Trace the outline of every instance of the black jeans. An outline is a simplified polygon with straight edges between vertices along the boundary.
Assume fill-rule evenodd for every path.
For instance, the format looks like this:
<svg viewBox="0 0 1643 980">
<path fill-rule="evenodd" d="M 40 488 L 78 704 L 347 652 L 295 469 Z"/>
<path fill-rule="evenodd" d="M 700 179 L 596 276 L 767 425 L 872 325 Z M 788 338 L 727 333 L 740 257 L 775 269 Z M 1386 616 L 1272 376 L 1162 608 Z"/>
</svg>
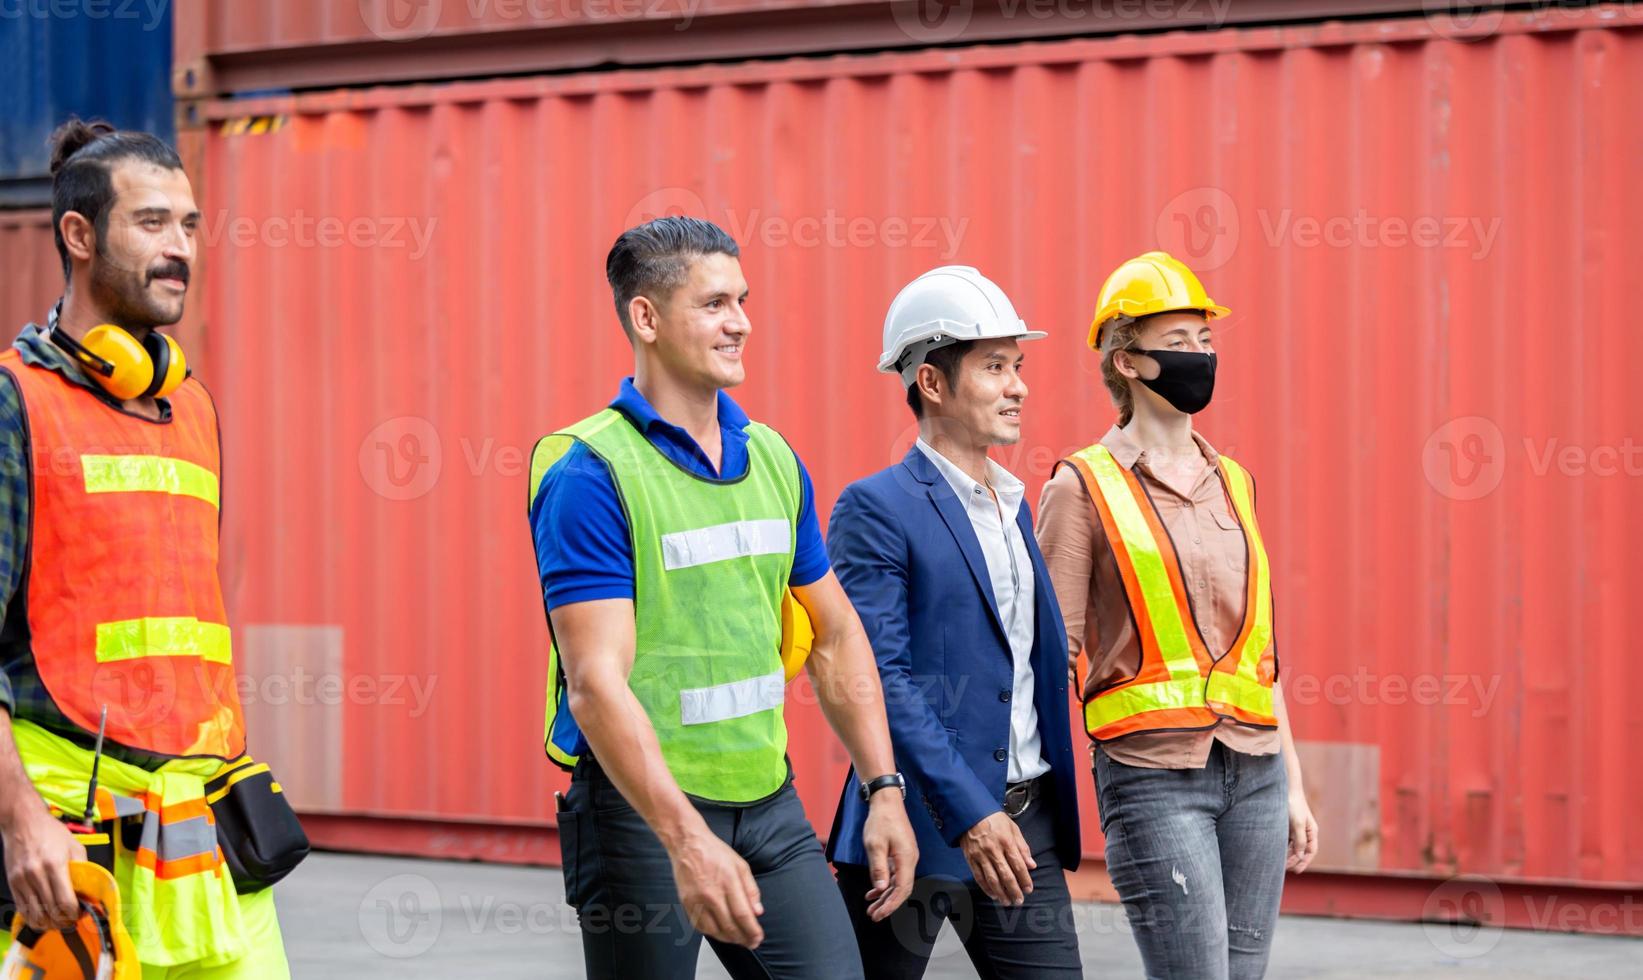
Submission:
<svg viewBox="0 0 1643 980">
<path fill-rule="evenodd" d="M 860 865 L 838 864 L 837 875 L 869 980 L 915 980 L 923 976 L 944 921 L 950 921 L 982 980 L 1028 980 L 1032 978 L 1077 978 L 1083 975 L 1066 876 L 1054 849 L 1053 790 L 1046 787 L 1046 796 L 1033 801 L 1016 820 L 1038 866 L 1031 873 L 1034 887 L 1022 907 L 1006 907 L 990 899 L 975 884 L 935 878 L 919 878 L 907 903 L 883 922 L 874 923 L 867 917 L 865 895 L 870 886 L 868 869 Z"/>
<path fill-rule="evenodd" d="M 584 759 L 577 767 L 559 819 L 567 900 L 578 911 L 587 976 L 599 980 L 662 980 L 694 978 L 703 935 L 690 925 L 679 899 L 667 853 L 653 832 L 592 759 Z M 758 885 L 765 912 L 759 920 L 766 936 L 756 951 L 708 939 L 718 958 L 733 977 L 761 980 L 862 977 L 849 922 L 819 844 L 789 778 L 779 791 L 763 801 L 744 807 L 696 803 L 709 828 L 747 861 Z"/>
</svg>

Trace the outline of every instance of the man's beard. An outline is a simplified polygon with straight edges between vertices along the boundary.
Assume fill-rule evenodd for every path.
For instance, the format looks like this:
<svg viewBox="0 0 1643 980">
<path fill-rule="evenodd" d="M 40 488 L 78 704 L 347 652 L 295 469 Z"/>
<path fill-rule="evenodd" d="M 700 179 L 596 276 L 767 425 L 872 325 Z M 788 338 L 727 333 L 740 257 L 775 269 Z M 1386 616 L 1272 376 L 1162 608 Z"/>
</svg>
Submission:
<svg viewBox="0 0 1643 980">
<path fill-rule="evenodd" d="M 165 308 L 146 290 L 149 280 L 148 273 L 135 273 L 126 266 L 111 259 L 99 244 L 98 253 L 99 261 L 94 264 L 91 280 L 91 298 L 112 322 L 127 329 L 144 329 L 170 325 L 178 321 L 182 313 L 182 302 L 178 303 L 175 313 Z"/>
</svg>

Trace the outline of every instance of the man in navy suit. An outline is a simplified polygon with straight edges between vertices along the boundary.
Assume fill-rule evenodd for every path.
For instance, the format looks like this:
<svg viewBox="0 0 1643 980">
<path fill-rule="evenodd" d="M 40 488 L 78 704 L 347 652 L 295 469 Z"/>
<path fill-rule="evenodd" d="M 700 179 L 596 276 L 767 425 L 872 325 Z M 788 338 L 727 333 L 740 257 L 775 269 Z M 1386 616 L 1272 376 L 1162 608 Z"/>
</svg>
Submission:
<svg viewBox="0 0 1643 980">
<path fill-rule="evenodd" d="M 898 767 L 906 776 L 907 811 L 920 844 L 914 893 L 905 905 L 882 922 L 872 921 L 862 830 L 868 808 L 853 770 L 847 780 L 829 846 L 869 978 L 921 978 L 943 921 L 952 921 L 982 978 L 1079 977 L 1081 968 L 1065 876 L 1080 860 L 1080 837 L 1068 706 L 1066 636 L 1050 580 L 1034 538 L 1022 482 L 987 457 L 989 447 L 1018 443 L 1025 396 L 1020 341 L 1046 336 L 1027 329 L 1002 290 L 971 267 L 947 266 L 925 273 L 902 290 L 887 313 L 881 371 L 900 375 L 921 436 L 901 463 L 847 486 L 832 513 L 828 541 L 829 556 L 870 637 L 882 679 Z"/>
</svg>

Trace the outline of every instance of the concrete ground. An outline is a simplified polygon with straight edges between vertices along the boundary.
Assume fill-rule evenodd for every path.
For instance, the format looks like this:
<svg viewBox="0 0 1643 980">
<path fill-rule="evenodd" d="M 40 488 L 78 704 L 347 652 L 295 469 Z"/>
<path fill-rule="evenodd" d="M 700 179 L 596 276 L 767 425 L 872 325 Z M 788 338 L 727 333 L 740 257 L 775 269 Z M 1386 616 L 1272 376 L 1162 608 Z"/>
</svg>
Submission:
<svg viewBox="0 0 1643 980">
<path fill-rule="evenodd" d="M 278 888 L 278 909 L 295 979 L 385 977 L 407 980 L 453 976 L 550 980 L 584 976 L 575 914 L 563 904 L 562 880 L 557 870 L 334 854 L 315 854 Z M 1457 930 L 1447 925 L 1391 924 L 1292 916 L 1283 919 L 1275 943 L 1269 978 L 1501 978 L 1643 978 L 1643 941 L 1510 930 Z M 1092 977 L 1141 977 L 1140 963 L 1121 910 L 1115 906 L 1081 903 L 1075 911 L 1086 974 Z M 933 980 L 976 976 L 950 929 L 945 931 L 927 976 Z M 727 975 L 704 944 L 697 977 L 722 979 Z"/>
</svg>

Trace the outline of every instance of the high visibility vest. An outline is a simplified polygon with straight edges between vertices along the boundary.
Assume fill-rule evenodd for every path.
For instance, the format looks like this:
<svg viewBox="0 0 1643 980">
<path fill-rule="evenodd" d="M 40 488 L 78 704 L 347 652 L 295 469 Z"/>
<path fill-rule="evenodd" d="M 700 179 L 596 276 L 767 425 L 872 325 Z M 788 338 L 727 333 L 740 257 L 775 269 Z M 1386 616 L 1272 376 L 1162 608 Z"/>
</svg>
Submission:
<svg viewBox="0 0 1643 980">
<path fill-rule="evenodd" d="M 795 454 L 777 432 L 757 423 L 749 423 L 748 471 L 739 479 L 715 480 L 692 474 L 662 454 L 618 410 L 608 409 L 539 441 L 532 458 L 530 493 L 533 501 L 548 470 L 579 442 L 610 467 L 627 519 L 634 561 L 635 658 L 628 683 L 656 731 L 664 761 L 683 792 L 705 800 L 748 803 L 774 793 L 785 782 L 787 733 L 783 716 L 785 677 L 781 656 L 782 606 L 793 562 L 802 491 Z M 586 744 L 566 707 L 567 696 L 556 644 L 550 650 L 543 745 L 551 760 L 572 769 Z"/>
<path fill-rule="evenodd" d="M 1253 506 L 1253 481 L 1246 470 L 1222 454 L 1219 472 L 1248 547 L 1245 614 L 1241 629 L 1230 650 L 1218 657 L 1206 647 L 1196 620 L 1176 552 L 1150 498 L 1134 473 L 1118 464 L 1106 447 L 1096 444 L 1062 461 L 1076 469 L 1112 546 L 1141 646 L 1141 665 L 1135 676 L 1100 690 L 1085 701 L 1086 733 L 1103 742 L 1142 731 L 1209 729 L 1224 719 L 1255 727 L 1276 727 L 1272 689 L 1278 667 L 1272 648 L 1273 621 L 1270 568 Z"/>
<path fill-rule="evenodd" d="M 190 378 L 171 397 L 172 420 L 160 424 L 117 410 L 53 370 L 26 364 L 15 349 L 0 353 L 0 368 L 15 379 L 23 399 L 30 451 L 32 530 L 28 544 L 27 613 L 30 646 L 43 685 L 60 712 L 79 728 L 95 734 L 102 708 L 108 708 L 107 737 L 122 746 L 157 755 L 229 759 L 244 754 L 244 725 L 231 660 L 230 634 L 218 575 L 220 452 L 216 411 L 204 387 Z"/>
</svg>

